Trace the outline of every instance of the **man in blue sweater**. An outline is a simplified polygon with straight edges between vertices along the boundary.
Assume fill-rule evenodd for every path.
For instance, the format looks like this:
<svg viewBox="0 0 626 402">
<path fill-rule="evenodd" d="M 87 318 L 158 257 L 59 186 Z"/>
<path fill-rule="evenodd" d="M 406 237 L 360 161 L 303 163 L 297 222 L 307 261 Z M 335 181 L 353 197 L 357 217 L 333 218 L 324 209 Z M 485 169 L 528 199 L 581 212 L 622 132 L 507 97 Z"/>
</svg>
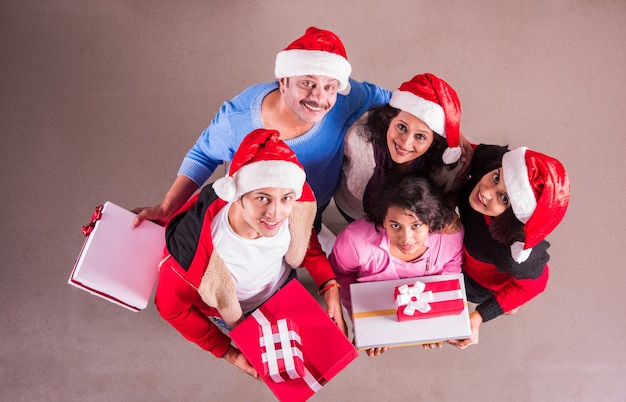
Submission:
<svg viewBox="0 0 626 402">
<path fill-rule="evenodd" d="M 176 179 L 160 204 L 155 206 L 138 208 L 133 211 L 138 214 L 134 222 L 135 227 L 145 219 L 165 223 L 211 175 L 219 164 L 230 161 L 245 135 L 255 129 L 261 128 L 279 131 L 281 139 L 294 151 L 305 170 L 307 179 L 317 199 L 318 211 L 314 225 L 318 233 L 321 227 L 321 214 L 328 204 L 339 183 L 343 151 L 344 133 L 354 121 L 372 106 L 387 103 L 390 98 L 391 92 L 375 85 L 350 79 L 351 68 L 343 45 L 335 33 L 310 26 L 303 35 L 277 54 L 275 66 L 276 81 L 251 86 L 224 104 L 183 160 Z"/>
</svg>

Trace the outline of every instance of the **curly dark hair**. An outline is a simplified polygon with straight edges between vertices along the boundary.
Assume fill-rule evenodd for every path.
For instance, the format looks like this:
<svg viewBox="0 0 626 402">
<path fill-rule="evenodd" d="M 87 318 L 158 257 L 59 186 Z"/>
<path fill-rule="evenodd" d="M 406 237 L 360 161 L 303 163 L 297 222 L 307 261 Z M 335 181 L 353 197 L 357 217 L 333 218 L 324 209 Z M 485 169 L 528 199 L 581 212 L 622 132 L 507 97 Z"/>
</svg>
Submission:
<svg viewBox="0 0 626 402">
<path fill-rule="evenodd" d="M 394 108 L 388 104 L 384 104 L 370 109 L 367 117 L 366 126 L 367 140 L 371 143 L 386 147 L 387 145 L 387 132 L 392 119 L 400 113 L 400 109 Z M 446 140 L 436 132 L 432 143 L 427 152 L 420 157 L 429 166 L 439 166 L 443 164 L 441 159 L 444 151 L 448 146 Z"/>
<path fill-rule="evenodd" d="M 375 224 L 376 230 L 382 227 L 385 218 L 390 207 L 398 207 L 410 212 L 418 216 L 421 222 L 429 226 L 429 232 L 436 232 L 442 230 L 444 226 L 452 220 L 454 211 L 444 206 L 436 192 L 427 179 L 410 175 L 403 175 L 390 178 L 376 194 L 366 211 L 367 219 Z"/>
</svg>

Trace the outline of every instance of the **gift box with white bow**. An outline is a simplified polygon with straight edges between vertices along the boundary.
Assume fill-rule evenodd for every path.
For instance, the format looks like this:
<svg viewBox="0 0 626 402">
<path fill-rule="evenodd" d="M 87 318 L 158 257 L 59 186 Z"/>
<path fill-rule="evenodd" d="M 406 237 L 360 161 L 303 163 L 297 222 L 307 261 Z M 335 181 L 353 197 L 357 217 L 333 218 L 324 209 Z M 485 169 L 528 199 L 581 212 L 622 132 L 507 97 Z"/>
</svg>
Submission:
<svg viewBox="0 0 626 402">
<path fill-rule="evenodd" d="M 430 318 L 448 315 L 454 315 L 459 314 L 463 311 L 465 304 L 461 290 L 461 285 L 459 279 L 446 280 L 427 283 L 417 280 L 412 284 L 404 284 L 395 288 L 394 297 L 396 308 L 397 320 L 401 322 L 411 320 Z"/>
<path fill-rule="evenodd" d="M 314 297 L 296 280 L 291 280 L 254 312 L 230 331 L 230 337 L 261 376 L 264 381 L 280 401 L 304 401 L 311 397 L 359 355 L 356 349 Z"/>
<path fill-rule="evenodd" d="M 463 273 L 458 274 L 438 275 L 383 281 L 354 283 L 350 285 L 354 342 L 358 349 L 365 349 L 375 347 L 393 347 L 406 346 L 437 342 L 452 339 L 463 339 L 471 336 L 471 331 L 463 277 Z M 425 285 L 423 291 L 431 291 L 439 294 L 438 283 L 444 283 L 447 287 L 452 283 L 459 287 L 460 299 L 455 299 L 456 308 L 462 303 L 462 309 L 453 314 L 441 315 L 435 300 L 425 301 L 430 307 L 431 315 L 422 315 L 420 319 L 412 319 L 399 321 L 398 316 L 399 312 L 396 306 L 396 299 L 394 295 L 398 288 L 398 295 L 406 288 L 405 295 L 410 295 L 409 289 L 413 289 L 417 280 Z M 410 308 L 414 308 L 414 313 L 419 311 L 415 302 Z M 403 315 L 405 309 L 400 309 Z"/>
</svg>

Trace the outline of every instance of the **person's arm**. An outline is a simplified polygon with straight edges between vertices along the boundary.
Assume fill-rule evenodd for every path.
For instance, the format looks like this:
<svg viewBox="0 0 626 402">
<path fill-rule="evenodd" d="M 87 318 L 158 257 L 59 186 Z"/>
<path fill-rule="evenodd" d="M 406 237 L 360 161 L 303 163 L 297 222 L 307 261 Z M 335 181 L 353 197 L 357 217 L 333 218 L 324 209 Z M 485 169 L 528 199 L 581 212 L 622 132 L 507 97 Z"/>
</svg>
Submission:
<svg viewBox="0 0 626 402">
<path fill-rule="evenodd" d="M 160 273 L 155 299 L 157 309 L 162 317 L 167 321 L 188 340 L 195 343 L 202 348 L 234 365 L 247 374 L 255 378 L 259 378 L 258 373 L 238 348 L 231 345 L 231 340 L 210 321 L 207 316 L 194 306 L 194 302 L 198 297 L 198 292 L 178 275 L 170 266 L 164 265 Z"/>
<path fill-rule="evenodd" d="M 163 225 L 172 217 L 175 212 L 179 210 L 198 188 L 196 183 L 185 175 L 179 174 L 171 187 L 160 204 L 149 207 L 141 207 L 131 210 L 138 215 L 133 219 L 133 227 L 137 227 L 145 219 L 151 220 Z"/>
<path fill-rule="evenodd" d="M 201 348 L 210 352 L 218 358 L 223 357 L 229 349 L 230 343 L 230 338 L 220 331 L 210 319 L 193 304 L 198 298 L 198 291 L 186 281 L 166 262 L 162 266 L 159 274 L 159 278 L 155 296 L 155 305 L 160 315 L 167 321 L 186 339 L 196 344 Z"/>
<path fill-rule="evenodd" d="M 357 282 L 359 276 L 360 266 L 358 259 L 358 255 L 352 241 L 351 236 L 349 231 L 344 229 L 337 237 L 334 244 L 333 249 L 329 257 L 329 261 L 337 279 L 341 286 L 340 292 L 342 302 L 350 315 L 352 313 L 351 304 L 350 285 Z"/>
<path fill-rule="evenodd" d="M 311 236 L 309 241 L 309 245 L 302 264 L 307 270 L 318 287 L 323 293 L 324 300 L 327 307 L 326 311 L 331 318 L 335 321 L 344 334 L 347 334 L 347 328 L 343 316 L 340 294 L 338 286 L 333 286 L 337 281 L 332 270 L 329 262 L 320 244 L 314 229 L 311 229 Z"/>
<path fill-rule="evenodd" d="M 443 266 L 437 274 L 456 274 L 462 272 L 463 254 L 462 246 L 463 247 L 464 230 L 461 224 L 460 229 L 457 233 L 451 234 L 441 235 L 442 249 L 441 255 Z"/>
<path fill-rule="evenodd" d="M 471 345 L 478 344 L 479 340 L 479 328 L 481 323 L 483 322 L 482 317 L 477 311 L 473 311 L 470 315 L 470 322 L 471 334 L 470 338 L 455 340 L 450 340 L 446 342 L 455 346 L 460 349 L 464 349 Z"/>
<path fill-rule="evenodd" d="M 522 305 L 544 291 L 548 281 L 549 271 L 547 264 L 549 260 L 548 248 L 550 244 L 546 241 L 542 241 L 534 247 L 528 259 L 521 263 L 516 262 L 511 256 L 510 247 L 503 245 L 491 246 L 488 253 L 491 263 L 496 266 L 498 271 L 508 273 L 510 278 L 507 284 L 501 287 L 488 299 L 483 302 L 475 309 L 481 313 L 484 323 L 496 317 Z"/>
<path fill-rule="evenodd" d="M 508 284 L 494 293 L 493 296 L 478 305 L 475 310 L 470 315 L 470 323 L 472 334 L 470 338 L 447 341 L 461 349 L 478 343 L 479 333 L 479 327 L 481 323 L 489 321 L 522 305 L 533 298 L 544 290 L 546 286 L 549 274 L 548 266 L 546 265 L 544 270 L 540 277 L 533 279 L 518 279 L 512 277 Z"/>
<path fill-rule="evenodd" d="M 160 204 L 149 207 L 141 207 L 133 209 L 137 216 L 132 223 L 135 228 L 145 219 L 156 221 L 161 224 L 165 224 L 209 178 L 219 165 L 226 161 L 230 161 L 241 141 L 247 133 L 246 129 L 235 132 L 231 127 L 231 115 L 233 111 L 232 103 L 226 102 L 208 126 L 200 135 L 193 146 L 188 152 L 182 162 L 176 179 Z"/>
<path fill-rule="evenodd" d="M 492 296 L 477 306 L 476 311 L 481 315 L 483 323 L 489 321 L 524 304 L 545 290 L 549 275 L 549 270 L 547 264 L 542 274 L 537 279 L 520 279 L 512 277 L 506 285 L 494 292 Z"/>
<path fill-rule="evenodd" d="M 333 285 L 337 283 L 336 279 L 332 279 L 323 286 L 321 293 L 327 307 L 326 311 L 330 318 L 334 320 L 343 333 L 347 336 L 347 327 L 343 315 L 342 306 L 340 296 L 339 287 Z"/>
<path fill-rule="evenodd" d="M 337 95 L 340 96 L 345 96 L 350 105 L 350 117 L 347 122 L 349 126 L 367 111 L 375 106 L 383 105 L 389 102 L 392 92 L 375 84 L 364 81 L 358 81 L 351 78 L 350 81 L 350 92 L 346 95 Z"/>
</svg>

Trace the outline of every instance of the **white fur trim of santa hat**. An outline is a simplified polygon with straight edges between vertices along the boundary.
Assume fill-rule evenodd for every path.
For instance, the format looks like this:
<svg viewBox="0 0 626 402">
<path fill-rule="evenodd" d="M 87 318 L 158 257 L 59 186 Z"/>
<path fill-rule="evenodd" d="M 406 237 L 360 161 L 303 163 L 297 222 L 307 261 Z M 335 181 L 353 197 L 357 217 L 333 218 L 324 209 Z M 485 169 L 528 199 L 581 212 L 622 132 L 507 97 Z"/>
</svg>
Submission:
<svg viewBox="0 0 626 402">
<path fill-rule="evenodd" d="M 504 183 L 506 187 L 508 196 L 515 215 L 522 223 L 526 223 L 533 214 L 537 206 L 537 202 L 536 197 L 531 185 L 527 168 L 525 155 L 528 148 L 521 147 L 503 154 L 502 164 Z"/>
<path fill-rule="evenodd" d="M 258 189 L 268 187 L 293 189 L 295 193 L 295 198 L 298 199 L 302 194 L 302 189 L 306 179 L 306 175 L 303 169 L 292 162 L 280 160 L 261 160 L 240 167 L 232 176 L 226 176 L 216 180 L 213 184 L 214 191 L 222 199 L 229 202 L 235 201 L 245 194 Z"/>
<path fill-rule="evenodd" d="M 407 91 L 395 90 L 392 94 L 389 104 L 393 107 L 409 113 L 418 118 L 428 125 L 431 130 L 445 138 L 446 137 L 445 128 L 445 114 L 443 108 L 439 104 L 425 99 Z"/>
<path fill-rule="evenodd" d="M 521 147 L 514 150 L 507 152 L 503 155 L 502 165 L 504 184 L 507 190 L 507 194 L 516 218 L 525 224 L 533 214 L 537 206 L 537 201 L 529 179 L 528 170 L 525 155 L 528 148 Z M 517 263 L 521 263 L 527 260 L 533 248 L 527 248 L 524 242 L 517 241 L 512 244 L 510 248 L 512 257 Z"/>
<path fill-rule="evenodd" d="M 351 66 L 347 59 L 339 54 L 317 50 L 294 49 L 282 50 L 277 55 L 275 65 L 275 77 L 278 78 L 308 75 L 319 75 L 326 76 L 337 79 L 340 82 L 338 90 L 345 92 L 349 86 L 349 79 L 351 72 Z"/>
</svg>

